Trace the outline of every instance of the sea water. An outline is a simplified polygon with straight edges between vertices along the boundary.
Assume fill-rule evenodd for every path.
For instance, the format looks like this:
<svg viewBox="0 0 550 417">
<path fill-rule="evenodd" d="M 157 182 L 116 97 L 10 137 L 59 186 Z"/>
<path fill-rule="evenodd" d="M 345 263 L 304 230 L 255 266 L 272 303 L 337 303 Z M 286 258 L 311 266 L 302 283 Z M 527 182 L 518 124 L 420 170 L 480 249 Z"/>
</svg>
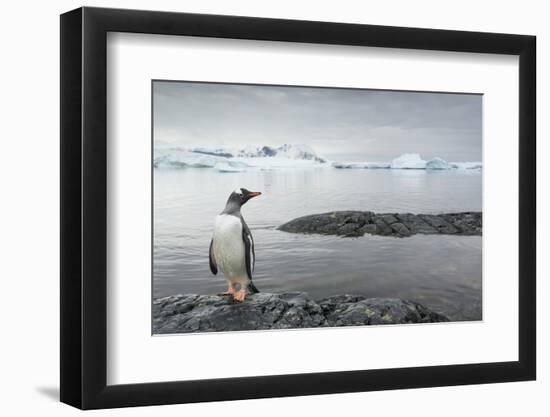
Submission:
<svg viewBox="0 0 550 417">
<path fill-rule="evenodd" d="M 342 169 L 322 167 L 222 172 L 210 168 L 154 169 L 153 237 L 153 297 L 184 293 L 213 294 L 226 290 L 225 280 L 219 275 L 213 276 L 209 269 L 208 250 L 216 215 L 221 212 L 230 193 L 238 187 L 262 192 L 262 196 L 250 200 L 241 211 L 254 236 L 256 251 L 255 285 L 264 292 L 306 291 L 315 300 L 338 294 L 359 294 L 368 297 L 397 297 L 417 301 L 456 320 L 481 320 L 482 280 L 482 236 L 417 235 L 406 238 L 371 236 L 348 238 L 333 236 L 292 234 L 276 230 L 277 226 L 301 216 L 338 210 L 368 210 L 377 212 L 440 213 L 482 210 L 482 170 Z"/>
</svg>

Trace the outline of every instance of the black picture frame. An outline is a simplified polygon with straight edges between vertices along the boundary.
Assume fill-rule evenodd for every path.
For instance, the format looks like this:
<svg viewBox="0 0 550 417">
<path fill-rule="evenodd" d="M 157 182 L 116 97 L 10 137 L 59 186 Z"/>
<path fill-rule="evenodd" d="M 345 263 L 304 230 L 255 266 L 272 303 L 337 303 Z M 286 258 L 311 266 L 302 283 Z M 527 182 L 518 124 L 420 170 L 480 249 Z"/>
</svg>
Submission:
<svg viewBox="0 0 550 417">
<path fill-rule="evenodd" d="M 61 401 L 82 409 L 89 409 L 322 394 L 532 380 L 536 378 L 536 61 L 536 38 L 532 36 L 290 20 L 83 7 L 61 15 L 61 271 L 61 379 Z M 519 361 L 505 362 L 265 376 L 118 385 L 106 384 L 107 366 L 107 180 L 106 42 L 108 32 L 122 32 L 328 44 L 517 55 L 519 59 L 519 304 Z"/>
</svg>

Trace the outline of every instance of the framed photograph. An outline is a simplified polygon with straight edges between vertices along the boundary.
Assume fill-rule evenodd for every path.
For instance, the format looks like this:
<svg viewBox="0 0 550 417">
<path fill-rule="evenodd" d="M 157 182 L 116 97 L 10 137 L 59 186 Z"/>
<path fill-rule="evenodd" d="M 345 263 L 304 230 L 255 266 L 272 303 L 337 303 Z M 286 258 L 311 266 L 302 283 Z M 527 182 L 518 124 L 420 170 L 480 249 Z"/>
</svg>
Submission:
<svg viewBox="0 0 550 417">
<path fill-rule="evenodd" d="M 535 36 L 225 16 L 94 8 L 85 7 L 61 15 L 61 401 L 85 409 L 533 380 L 536 376 Z"/>
</svg>

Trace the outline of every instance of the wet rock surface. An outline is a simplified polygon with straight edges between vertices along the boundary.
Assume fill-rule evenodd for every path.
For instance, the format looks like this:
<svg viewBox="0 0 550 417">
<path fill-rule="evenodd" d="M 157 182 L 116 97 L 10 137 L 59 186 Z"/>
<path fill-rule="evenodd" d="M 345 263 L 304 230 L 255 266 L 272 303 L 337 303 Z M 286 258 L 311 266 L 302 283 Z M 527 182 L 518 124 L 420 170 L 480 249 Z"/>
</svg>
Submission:
<svg viewBox="0 0 550 417">
<path fill-rule="evenodd" d="M 367 298 L 356 295 L 340 295 L 314 301 L 304 292 L 290 292 L 279 294 L 260 293 L 248 295 L 244 303 L 240 303 L 230 300 L 228 296 L 206 295 L 177 295 L 155 299 L 153 303 L 153 333 L 158 334 L 252 330 L 329 327 L 344 326 L 438 322 L 449 321 L 447 317 L 429 309 L 416 302 L 394 298 Z"/>
<path fill-rule="evenodd" d="M 309 215 L 292 220 L 278 227 L 278 230 L 293 233 L 300 233 L 334 235 L 349 237 L 357 237 L 365 234 L 400 237 L 407 237 L 415 234 L 482 235 L 482 212 L 469 212 L 438 214 L 386 213 L 376 213 L 368 211 L 336 211 L 327 213 Z"/>
</svg>

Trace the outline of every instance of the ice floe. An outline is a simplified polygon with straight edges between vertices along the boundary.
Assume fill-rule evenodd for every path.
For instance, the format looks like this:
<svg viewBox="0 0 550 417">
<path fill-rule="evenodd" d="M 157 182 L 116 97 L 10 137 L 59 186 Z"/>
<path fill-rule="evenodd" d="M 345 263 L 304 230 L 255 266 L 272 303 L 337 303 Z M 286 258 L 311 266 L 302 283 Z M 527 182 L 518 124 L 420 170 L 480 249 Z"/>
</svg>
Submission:
<svg viewBox="0 0 550 417">
<path fill-rule="evenodd" d="M 394 159 L 390 162 L 332 162 L 333 168 L 346 169 L 394 169 L 405 170 L 409 169 L 426 170 L 448 170 L 452 169 L 465 170 L 478 170 L 482 169 L 482 162 L 448 162 L 442 158 L 436 157 L 427 161 L 421 158 L 420 154 L 412 153 L 406 153 Z"/>
</svg>

